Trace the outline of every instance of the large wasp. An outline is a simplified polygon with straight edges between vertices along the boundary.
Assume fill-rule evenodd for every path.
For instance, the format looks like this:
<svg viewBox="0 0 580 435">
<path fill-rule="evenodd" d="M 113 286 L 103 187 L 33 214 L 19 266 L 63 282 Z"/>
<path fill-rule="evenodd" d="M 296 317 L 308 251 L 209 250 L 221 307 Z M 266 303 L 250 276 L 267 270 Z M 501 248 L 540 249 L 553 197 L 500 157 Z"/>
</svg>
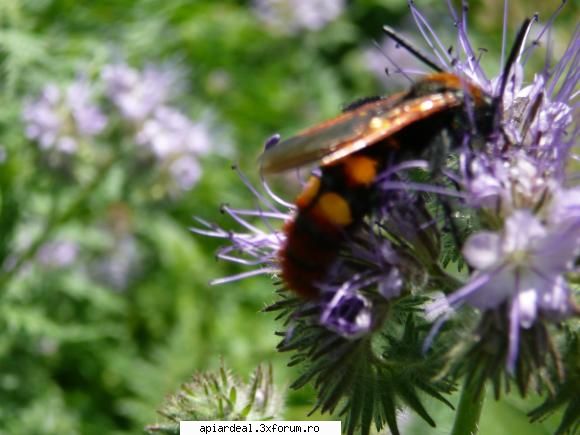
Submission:
<svg viewBox="0 0 580 435">
<path fill-rule="evenodd" d="M 321 167 L 316 175 L 312 175 L 295 202 L 297 210 L 293 218 L 285 224 L 286 239 L 279 253 L 282 279 L 288 287 L 302 297 L 310 299 L 320 296 L 316 283 L 323 279 L 349 234 L 356 230 L 376 205 L 376 181 L 379 174 L 391 165 L 410 159 L 430 157 L 441 158 L 458 146 L 467 134 L 485 139 L 501 130 L 500 119 L 502 108 L 501 100 L 513 65 L 531 24 L 529 19 L 522 25 L 503 71 L 501 85 L 496 97 L 488 94 L 466 78 L 443 70 L 435 63 L 388 27 L 383 28 L 388 35 L 435 71 L 416 82 L 406 91 L 386 97 L 367 98 L 351 105 L 339 116 L 307 129 L 292 137 L 267 147 L 261 157 L 262 173 L 276 173 L 317 162 Z M 442 148 L 441 143 L 451 145 Z"/>
</svg>

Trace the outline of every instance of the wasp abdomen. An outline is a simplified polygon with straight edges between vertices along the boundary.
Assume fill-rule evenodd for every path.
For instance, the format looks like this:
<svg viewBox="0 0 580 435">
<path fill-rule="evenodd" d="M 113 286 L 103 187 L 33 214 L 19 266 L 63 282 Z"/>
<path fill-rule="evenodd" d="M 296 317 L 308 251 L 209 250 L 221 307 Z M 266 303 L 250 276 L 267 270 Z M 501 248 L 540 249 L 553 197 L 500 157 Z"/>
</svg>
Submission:
<svg viewBox="0 0 580 435">
<path fill-rule="evenodd" d="M 376 177 L 378 162 L 369 156 L 361 155 L 353 155 L 332 166 L 322 168 L 321 177 L 312 176 L 296 201 L 297 213 L 294 219 L 285 224 L 286 241 L 280 252 L 280 258 L 282 277 L 287 286 L 304 298 L 316 298 L 320 292 L 316 284 L 323 279 L 336 258 L 347 235 L 360 223 L 367 212 L 365 208 L 369 203 L 368 198 L 371 191 L 371 186 Z"/>
</svg>

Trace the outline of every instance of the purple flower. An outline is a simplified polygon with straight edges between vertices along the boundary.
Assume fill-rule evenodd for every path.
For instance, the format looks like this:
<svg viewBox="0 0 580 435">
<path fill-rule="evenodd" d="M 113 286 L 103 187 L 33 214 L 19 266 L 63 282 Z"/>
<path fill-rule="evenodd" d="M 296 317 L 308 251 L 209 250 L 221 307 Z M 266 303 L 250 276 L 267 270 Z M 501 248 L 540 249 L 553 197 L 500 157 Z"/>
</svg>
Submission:
<svg viewBox="0 0 580 435">
<path fill-rule="evenodd" d="M 122 116 L 131 121 L 143 121 L 157 109 L 166 103 L 170 98 L 175 89 L 177 78 L 176 74 L 168 68 L 160 68 L 152 66 L 147 67 L 142 71 L 137 70 L 125 64 L 113 64 L 104 67 L 101 75 L 108 96 L 121 112 Z"/>
<path fill-rule="evenodd" d="M 57 111 L 58 105 L 61 99 L 61 92 L 56 86 L 51 84 L 46 86 L 43 90 L 39 99 L 27 102 L 24 108 L 23 117 L 27 124 L 26 129 L 26 133 L 28 138 L 38 141 L 41 148 L 51 148 L 57 140 L 61 129 L 62 121 Z"/>
<path fill-rule="evenodd" d="M 507 86 L 502 97 L 501 127 L 503 134 L 497 134 L 481 148 L 461 151 L 460 160 L 464 164 L 453 178 L 465 191 L 465 205 L 475 212 L 482 225 L 467 238 L 462 251 L 464 258 L 474 269 L 464 286 L 429 307 L 428 312 L 440 312 L 444 306 L 458 307 L 466 303 L 479 309 L 484 313 L 495 312 L 499 317 L 506 316 L 509 325 L 506 361 L 509 371 L 514 373 L 518 359 L 521 331 L 529 329 L 541 321 L 560 321 L 577 313 L 567 281 L 567 274 L 572 271 L 580 255 L 580 197 L 576 188 L 568 188 L 569 180 L 578 176 L 568 173 L 571 148 L 577 137 L 578 127 L 573 124 L 573 88 L 568 81 L 578 79 L 577 55 L 580 48 L 580 33 L 577 29 L 568 48 L 559 62 L 535 75 L 530 83 L 525 84 L 523 68 L 534 47 L 529 47 L 519 54 L 506 82 Z M 479 65 L 465 32 L 465 20 L 458 19 L 459 39 L 463 52 L 453 64 L 455 70 L 467 76 L 492 95 L 498 95 L 504 76 L 488 79 Z M 446 55 L 438 49 L 439 60 L 445 61 Z"/>
<path fill-rule="evenodd" d="M 191 189 L 196 183 L 201 175 L 201 168 L 197 158 L 208 152 L 211 147 L 215 149 L 214 140 L 205 121 L 194 122 L 182 112 L 169 105 L 171 97 L 177 93 L 178 77 L 176 72 L 168 68 L 149 66 L 140 71 L 125 64 L 112 64 L 105 67 L 101 75 L 108 96 L 134 131 L 136 143 L 146 150 L 146 155 L 154 157 L 156 163 L 161 169 L 162 174 L 171 180 L 166 190 L 177 193 Z"/>
<path fill-rule="evenodd" d="M 61 268 L 69 266 L 74 263 L 78 256 L 79 251 L 79 247 L 77 243 L 70 241 L 60 240 L 58 241 L 49 242 L 40 247 L 37 255 L 37 259 L 39 263 L 48 268 Z"/>
<path fill-rule="evenodd" d="M 89 272 L 95 281 L 99 282 L 117 291 L 123 291 L 127 289 L 132 282 L 141 272 L 142 256 L 135 238 L 129 235 L 123 235 L 119 238 L 116 238 L 99 259 L 88 265 Z"/>
<path fill-rule="evenodd" d="M 469 236 L 462 251 L 466 260 L 475 270 L 466 285 L 446 299 L 433 303 L 428 310 L 437 312 L 447 305 L 455 306 L 466 303 L 483 311 L 499 309 L 507 302 L 510 326 L 507 359 L 508 369 L 513 373 L 518 355 L 520 328 L 529 329 L 541 317 L 548 320 L 559 321 L 577 313 L 573 302 L 571 290 L 566 280 L 566 274 L 574 269 L 574 264 L 580 253 L 580 191 L 557 193 L 547 221 L 543 223 L 531 210 L 523 209 L 514 211 L 506 220 L 502 231 L 481 231 Z"/>
<path fill-rule="evenodd" d="M 285 234 L 278 228 L 291 217 L 293 206 L 287 203 L 277 204 L 278 199 L 274 194 L 265 196 L 260 192 L 240 173 L 241 179 L 258 201 L 259 207 L 255 210 L 237 209 L 226 205 L 222 206 L 222 212 L 230 217 L 239 228 L 238 230 L 224 229 L 217 225 L 206 221 L 200 218 L 195 218 L 202 228 L 190 228 L 193 232 L 200 235 L 222 239 L 228 243 L 217 251 L 217 258 L 248 267 L 251 270 L 236 275 L 214 280 L 212 284 L 221 284 L 263 274 L 273 274 L 279 272 L 278 254 L 285 240 Z"/>
<path fill-rule="evenodd" d="M 311 0 L 307 1 L 293 0 L 254 0 L 254 10 L 257 16 L 269 26 L 281 32 L 289 32 L 296 33 L 303 29 L 310 30 L 319 30 L 339 16 L 345 8 L 345 4 L 344 0 Z"/>
<path fill-rule="evenodd" d="M 143 123 L 136 137 L 136 142 L 147 149 L 171 178 L 178 192 L 191 189 L 197 182 L 202 172 L 198 157 L 209 151 L 212 138 L 208 128 L 202 121 L 194 122 L 178 110 L 167 106 L 160 106 Z"/>
<path fill-rule="evenodd" d="M 73 116 L 77 131 L 80 136 L 94 136 L 100 133 L 105 127 L 107 123 L 107 119 L 100 109 L 91 102 L 92 90 L 86 81 L 75 81 L 66 90 L 66 100 Z"/>
<path fill-rule="evenodd" d="M 366 334 L 370 331 L 372 324 L 372 314 L 370 302 L 363 296 L 355 292 L 351 292 L 347 285 L 330 295 L 330 300 L 324 304 L 323 312 L 320 318 L 320 324 L 346 338 L 355 339 Z"/>
<path fill-rule="evenodd" d="M 481 231 L 470 236 L 463 249 L 466 260 L 475 270 L 470 282 L 464 287 L 448 298 L 451 303 L 461 300 L 481 310 L 492 309 L 501 306 L 506 300 L 510 304 L 513 339 L 509 362 L 513 369 L 517 347 L 519 328 L 529 328 L 541 313 L 555 320 L 570 316 L 574 311 L 570 289 L 566 282 L 565 273 L 573 269 L 574 262 L 580 253 L 580 218 L 564 217 L 565 225 L 544 225 L 530 210 L 518 210 L 508 217 L 502 232 Z M 575 207 L 580 207 L 580 197 L 577 196 Z"/>
<path fill-rule="evenodd" d="M 210 149 L 211 139 L 210 133 L 205 125 L 201 123 L 195 123 L 183 114 L 177 110 L 167 106 L 161 106 L 155 110 L 151 117 L 144 122 L 142 127 L 136 136 L 137 143 L 148 147 L 157 158 L 162 159 L 182 153 L 193 153 L 198 155 L 206 153 Z"/>
<path fill-rule="evenodd" d="M 76 151 L 78 142 L 101 133 L 107 124 L 107 119 L 100 109 L 92 101 L 92 90 L 87 81 L 82 79 L 74 82 L 63 90 L 53 84 L 46 85 L 39 98 L 35 100 L 29 100 L 25 104 L 22 116 L 26 124 L 26 133 L 27 137 L 38 142 L 41 149 L 52 149 L 65 153 L 72 153 Z"/>
<path fill-rule="evenodd" d="M 186 191 L 192 188 L 198 181 L 201 175 L 201 167 L 197 159 L 191 155 L 186 154 L 178 157 L 169 164 L 169 171 L 175 183 L 180 191 Z"/>
<path fill-rule="evenodd" d="M 555 187 L 554 181 L 540 172 L 536 160 L 523 151 L 513 153 L 511 157 L 501 158 L 495 158 L 479 154 L 472 163 L 470 177 L 466 178 L 466 189 L 468 193 L 467 201 L 472 206 L 485 209 L 489 213 L 497 214 L 497 218 L 503 218 L 510 215 L 514 210 L 525 208 L 531 209 L 537 206 L 543 199 L 547 191 Z"/>
</svg>

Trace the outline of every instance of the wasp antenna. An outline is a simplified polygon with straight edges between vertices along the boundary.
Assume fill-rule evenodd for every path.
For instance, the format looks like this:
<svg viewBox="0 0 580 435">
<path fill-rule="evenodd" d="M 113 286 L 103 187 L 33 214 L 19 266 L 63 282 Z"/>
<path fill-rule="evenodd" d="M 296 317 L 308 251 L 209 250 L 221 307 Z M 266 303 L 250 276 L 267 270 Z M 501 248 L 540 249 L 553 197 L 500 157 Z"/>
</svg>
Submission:
<svg viewBox="0 0 580 435">
<path fill-rule="evenodd" d="M 511 49 L 502 73 L 502 77 L 498 97 L 500 101 L 503 97 L 511 70 L 522 50 L 525 40 L 533 22 L 537 20 L 537 14 L 533 19 L 528 17 L 524 21 L 520 27 L 513 45 Z"/>
<path fill-rule="evenodd" d="M 522 24 L 517 34 L 502 72 L 499 93 L 494 97 L 493 106 L 493 111 L 495 119 L 494 122 L 494 130 L 500 127 L 501 119 L 501 109 L 503 98 L 510 74 L 512 68 L 522 51 L 524 43 L 533 23 L 537 19 L 535 15 L 534 18 L 526 18 Z"/>
<path fill-rule="evenodd" d="M 393 29 L 387 25 L 383 26 L 383 30 L 385 34 L 396 42 L 419 60 L 432 69 L 437 72 L 443 72 L 443 69 L 410 42 L 399 34 Z"/>
</svg>

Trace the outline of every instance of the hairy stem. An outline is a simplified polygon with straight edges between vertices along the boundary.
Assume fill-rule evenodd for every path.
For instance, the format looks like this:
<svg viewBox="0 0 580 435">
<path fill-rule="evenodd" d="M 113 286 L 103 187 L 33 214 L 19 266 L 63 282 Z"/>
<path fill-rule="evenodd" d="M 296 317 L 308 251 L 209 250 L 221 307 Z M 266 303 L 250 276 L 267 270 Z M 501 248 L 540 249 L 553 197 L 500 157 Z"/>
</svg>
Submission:
<svg viewBox="0 0 580 435">
<path fill-rule="evenodd" d="M 478 388 L 477 384 L 466 379 L 460 398 L 451 435 L 476 435 L 479 431 L 479 421 L 483 407 L 485 396 L 485 387 Z"/>
</svg>

